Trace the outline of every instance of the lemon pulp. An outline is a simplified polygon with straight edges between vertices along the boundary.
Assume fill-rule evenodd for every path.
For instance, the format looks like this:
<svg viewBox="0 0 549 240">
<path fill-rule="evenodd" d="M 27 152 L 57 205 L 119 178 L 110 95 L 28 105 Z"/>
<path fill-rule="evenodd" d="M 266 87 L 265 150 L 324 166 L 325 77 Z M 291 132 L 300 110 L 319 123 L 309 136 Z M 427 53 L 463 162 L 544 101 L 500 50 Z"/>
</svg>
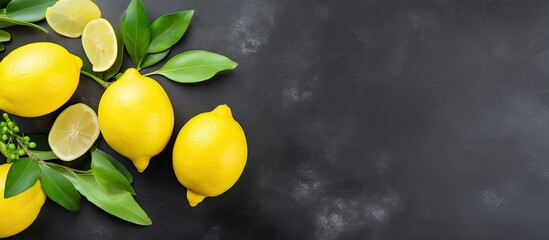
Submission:
<svg viewBox="0 0 549 240">
<path fill-rule="evenodd" d="M 84 28 L 82 35 L 82 42 L 86 55 L 92 64 L 94 72 L 102 72 L 108 70 L 114 63 L 117 57 L 118 48 L 116 35 L 112 26 L 106 19 L 102 18 L 91 20 Z"/>
<path fill-rule="evenodd" d="M 101 17 L 101 12 L 98 6 L 90 0 L 61 0 L 63 1 L 58 1 L 51 7 L 47 8 L 45 15 L 48 25 L 56 32 L 61 35 L 71 38 L 77 38 L 81 36 L 84 28 L 88 22 Z"/>
<path fill-rule="evenodd" d="M 48 137 L 49 145 L 56 156 L 65 161 L 71 161 L 81 156 L 89 150 L 98 137 L 100 132 L 97 116 L 93 109 L 86 105 L 81 103 L 78 103 L 67 108 L 57 117 L 51 129 Z"/>
</svg>

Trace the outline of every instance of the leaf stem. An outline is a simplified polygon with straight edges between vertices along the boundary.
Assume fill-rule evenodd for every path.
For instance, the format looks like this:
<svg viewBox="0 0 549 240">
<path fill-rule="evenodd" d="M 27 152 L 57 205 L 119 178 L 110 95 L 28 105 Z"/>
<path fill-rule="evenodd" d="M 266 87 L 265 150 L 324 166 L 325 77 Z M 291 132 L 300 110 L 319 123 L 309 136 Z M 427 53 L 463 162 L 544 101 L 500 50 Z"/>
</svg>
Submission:
<svg viewBox="0 0 549 240">
<path fill-rule="evenodd" d="M 93 172 L 93 170 L 92 169 L 88 170 L 82 170 L 76 169 L 59 164 L 58 164 L 51 162 L 43 162 L 43 164 L 50 166 L 61 168 L 70 172 L 82 174 L 92 174 Z"/>
<path fill-rule="evenodd" d="M 103 80 L 88 72 L 84 70 L 81 70 L 81 73 L 86 76 L 90 78 L 98 83 L 105 88 L 106 88 L 112 83 Z"/>
<path fill-rule="evenodd" d="M 17 135 L 16 135 L 10 131 L 10 134 L 15 137 L 17 143 L 25 152 L 28 156 L 29 157 L 39 162 L 40 163 L 45 162 L 39 158 L 32 153 L 27 145 L 25 144 L 24 143 L 21 136 Z"/>
<path fill-rule="evenodd" d="M 157 71 L 153 71 L 153 72 L 146 73 L 141 76 L 147 76 L 145 77 L 152 75 L 157 74 Z"/>
</svg>

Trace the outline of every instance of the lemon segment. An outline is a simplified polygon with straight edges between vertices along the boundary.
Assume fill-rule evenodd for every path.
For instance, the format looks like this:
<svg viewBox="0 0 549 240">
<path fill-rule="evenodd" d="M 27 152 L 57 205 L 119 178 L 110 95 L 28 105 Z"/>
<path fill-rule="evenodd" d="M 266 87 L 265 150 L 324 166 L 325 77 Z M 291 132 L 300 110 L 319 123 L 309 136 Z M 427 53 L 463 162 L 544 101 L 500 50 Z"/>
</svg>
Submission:
<svg viewBox="0 0 549 240">
<path fill-rule="evenodd" d="M 89 150 L 97 139 L 100 133 L 98 119 L 96 113 L 87 105 L 80 103 L 71 106 L 64 110 L 56 119 L 52 127 L 48 137 L 49 144 L 55 155 L 64 161 L 70 161 L 76 159 L 81 156 Z"/>
<path fill-rule="evenodd" d="M 37 181 L 32 187 L 17 195 L 6 199 L 4 197 L 5 183 L 11 164 L 0 164 L 0 217 L 0 238 L 4 238 L 12 236 L 21 232 L 30 226 L 38 216 L 41 209 L 46 200 L 46 196 L 41 187 L 40 180 Z"/>
<path fill-rule="evenodd" d="M 77 38 L 81 36 L 85 26 L 90 21 L 101 17 L 101 12 L 98 6 L 90 0 L 64 0 L 60 1 L 57 1 L 53 6 L 48 8 L 45 13 L 46 20 L 49 26 L 57 33 L 66 37 L 73 38 Z"/>
<path fill-rule="evenodd" d="M 82 34 L 82 42 L 86 55 L 92 64 L 94 72 L 102 72 L 108 70 L 114 63 L 117 57 L 118 49 L 116 34 L 111 24 L 105 18 L 99 18 L 91 21 L 86 25 Z"/>
</svg>

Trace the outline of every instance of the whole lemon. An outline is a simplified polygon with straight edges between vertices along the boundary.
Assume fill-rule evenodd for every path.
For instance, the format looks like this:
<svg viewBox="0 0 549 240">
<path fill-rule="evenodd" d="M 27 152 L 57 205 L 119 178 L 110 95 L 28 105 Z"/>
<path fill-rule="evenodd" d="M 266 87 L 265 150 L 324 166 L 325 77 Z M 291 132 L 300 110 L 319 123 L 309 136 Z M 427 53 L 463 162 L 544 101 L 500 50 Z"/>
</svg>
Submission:
<svg viewBox="0 0 549 240">
<path fill-rule="evenodd" d="M 75 91 L 79 83 L 80 74 L 80 70 L 82 66 L 82 60 L 78 57 L 69 53 L 63 46 L 48 42 L 39 42 L 25 45 L 14 50 L 5 57 L 0 63 L 0 98 L 0 109 L 12 114 L 24 117 L 35 117 L 44 115 L 52 112 L 56 110 L 68 101 Z"/>
<path fill-rule="evenodd" d="M 196 116 L 191 119 L 183 126 L 178 135 L 175 142 L 173 152 L 173 167 L 177 178 L 180 183 L 187 188 L 187 198 L 191 206 L 194 207 L 206 197 L 211 197 L 220 195 L 232 187 L 237 181 L 244 169 L 247 159 L 247 144 L 245 135 L 243 130 L 239 123 L 234 120 L 230 108 L 226 105 L 220 105 L 210 112 L 203 113 Z"/>
<path fill-rule="evenodd" d="M 100 129 L 106 142 L 116 151 L 131 160 L 139 172 L 143 172 L 147 167 L 151 157 L 161 152 L 167 144 L 171 136 L 174 125 L 174 112 L 169 97 L 160 84 L 150 78 L 142 76 L 136 69 L 130 68 L 124 73 L 122 77 L 108 87 L 100 99 L 98 110 L 98 118 Z"/>
<path fill-rule="evenodd" d="M 6 178 L 11 165 L 6 163 L 1 165 L 0 166 L 0 217 L 0 238 L 3 238 L 11 236 L 21 232 L 31 225 L 37 217 L 45 201 L 46 196 L 42 189 L 39 180 L 32 187 L 21 193 L 8 199 L 4 199 L 4 194 Z"/>
</svg>

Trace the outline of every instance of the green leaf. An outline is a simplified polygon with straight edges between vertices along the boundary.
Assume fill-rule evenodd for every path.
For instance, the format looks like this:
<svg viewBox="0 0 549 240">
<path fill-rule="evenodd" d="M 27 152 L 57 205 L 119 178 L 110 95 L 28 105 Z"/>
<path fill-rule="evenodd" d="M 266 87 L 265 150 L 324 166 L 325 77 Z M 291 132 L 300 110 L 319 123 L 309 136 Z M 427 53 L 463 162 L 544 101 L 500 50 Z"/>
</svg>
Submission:
<svg viewBox="0 0 549 240">
<path fill-rule="evenodd" d="M 168 48 L 168 49 L 162 52 L 156 53 L 150 53 L 146 55 L 145 59 L 142 64 L 142 68 L 150 67 L 151 66 L 159 62 L 167 56 L 170 50 L 170 48 Z"/>
<path fill-rule="evenodd" d="M 55 4 L 57 0 L 13 0 L 7 5 L 6 10 L 7 17 L 18 20 L 30 22 L 34 22 L 42 20 L 45 18 L 45 12 L 47 8 Z"/>
<path fill-rule="evenodd" d="M 181 53 L 175 56 L 171 59 L 162 67 L 158 70 L 145 75 L 160 74 L 174 81 L 185 83 L 193 83 L 203 81 L 209 79 L 219 72 L 233 69 L 239 64 L 222 55 L 202 50 L 193 50 Z"/>
<path fill-rule="evenodd" d="M 157 19 L 151 24 L 151 40 L 150 45 L 148 49 L 148 53 L 155 53 L 162 52 L 168 49 L 178 42 L 182 37 L 186 31 L 191 21 L 192 17 L 194 13 L 194 10 L 186 10 L 161 16 Z"/>
<path fill-rule="evenodd" d="M 11 40 L 11 36 L 7 31 L 1 30 L 0 31 L 0 42 L 6 42 Z"/>
<path fill-rule="evenodd" d="M 117 39 L 118 50 L 117 57 L 114 63 L 108 70 L 104 72 L 103 76 L 103 80 L 107 81 L 117 74 L 121 67 L 123 62 L 124 50 L 124 46 L 122 32 L 122 27 L 126 13 L 124 10 L 118 21 L 118 24 L 116 29 L 115 32 Z"/>
<path fill-rule="evenodd" d="M 102 154 L 92 150 L 92 156 L 91 167 L 95 175 L 98 182 L 102 186 L 107 189 L 121 190 L 126 191 L 134 195 L 136 194 L 135 191 L 130 184 L 125 176 Z"/>
<path fill-rule="evenodd" d="M 0 51 L 4 51 L 5 49 L 5 44 L 1 42 L 0 43 Z"/>
<path fill-rule="evenodd" d="M 13 19 L 6 17 L 0 17 L 0 28 L 8 27 L 10 26 L 19 25 L 31 27 L 38 29 L 46 33 L 48 33 L 48 30 L 40 26 L 29 22 Z"/>
<path fill-rule="evenodd" d="M 41 185 L 44 191 L 49 198 L 63 207 L 70 211 L 78 211 L 80 208 L 80 203 L 81 197 L 79 193 L 75 188 L 72 183 L 68 180 L 61 174 L 57 171 L 45 165 L 40 165 L 41 173 L 40 177 Z"/>
<path fill-rule="evenodd" d="M 8 173 L 6 180 L 5 187 L 4 198 L 7 198 L 15 196 L 23 192 L 34 185 L 40 175 L 40 169 L 38 165 L 37 161 L 30 158 L 22 158 L 13 162 Z"/>
<path fill-rule="evenodd" d="M 31 153 L 35 156 L 41 160 L 47 160 L 58 159 L 58 157 L 51 151 L 39 151 L 31 150 Z"/>
<path fill-rule="evenodd" d="M 101 155 L 110 161 L 119 172 L 123 174 L 129 183 L 132 183 L 133 181 L 133 177 L 129 170 L 121 163 L 113 157 L 107 153 L 97 148 L 93 151 L 97 154 L 99 154 Z"/>
<path fill-rule="evenodd" d="M 150 22 L 146 11 L 140 0 L 132 0 L 128 6 L 122 27 L 122 36 L 126 49 L 132 60 L 136 64 L 139 69 L 141 65 L 141 62 L 145 56 L 151 39 Z"/>
<path fill-rule="evenodd" d="M 85 175 L 74 175 L 64 171 L 63 174 L 68 180 L 72 182 L 76 189 L 91 202 L 103 210 L 115 216 L 127 221 L 140 225 L 147 226 L 152 224 L 152 220 L 148 216 L 135 200 L 131 194 L 125 191 L 107 191 L 104 188 L 100 187 L 94 175 L 89 174 Z"/>
</svg>

